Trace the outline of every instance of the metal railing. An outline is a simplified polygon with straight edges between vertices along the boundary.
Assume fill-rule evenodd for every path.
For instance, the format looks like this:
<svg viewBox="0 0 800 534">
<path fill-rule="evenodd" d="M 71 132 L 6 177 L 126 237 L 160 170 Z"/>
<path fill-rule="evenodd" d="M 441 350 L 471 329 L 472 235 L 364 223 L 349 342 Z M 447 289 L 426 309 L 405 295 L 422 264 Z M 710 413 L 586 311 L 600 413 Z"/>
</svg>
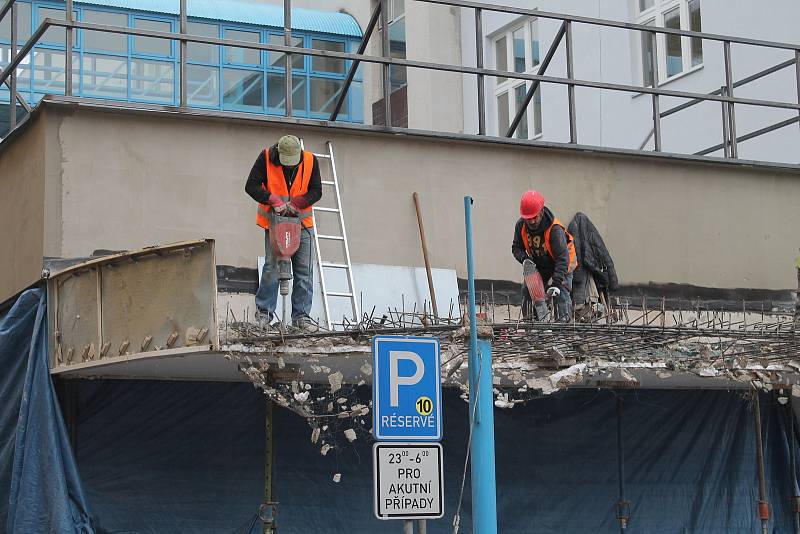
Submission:
<svg viewBox="0 0 800 534">
<path fill-rule="evenodd" d="M 382 33 L 381 56 L 365 55 L 367 44 L 379 20 L 383 29 L 388 27 L 387 0 L 380 0 L 372 13 L 356 53 L 311 49 L 291 46 L 291 0 L 284 0 L 284 45 L 259 43 L 186 34 L 187 0 L 180 1 L 180 33 L 167 32 L 74 21 L 72 0 L 67 0 L 65 20 L 44 19 L 21 49 L 16 49 L 16 0 L 7 0 L 0 10 L 0 20 L 11 11 L 11 61 L 0 73 L 0 85 L 6 84 L 11 90 L 11 102 L 20 101 L 26 109 L 30 109 L 16 90 L 15 70 L 50 27 L 57 27 L 177 40 L 180 44 L 180 108 L 187 109 L 186 80 L 186 43 L 198 43 L 283 53 L 288 66 L 294 54 L 351 61 L 348 73 L 329 120 L 336 120 L 360 63 L 381 65 L 385 124 L 391 125 L 390 68 L 394 66 L 477 76 L 478 137 L 486 136 L 485 76 L 532 82 L 522 105 L 505 133 L 506 139 L 513 136 L 538 87 L 543 83 L 567 86 L 568 99 L 569 143 L 559 143 L 564 146 L 578 146 L 578 124 L 576 112 L 576 87 L 651 95 L 653 129 L 638 151 L 643 151 L 651 135 L 654 139 L 654 153 L 662 152 L 661 119 L 703 102 L 719 102 L 722 110 L 723 143 L 699 151 L 694 155 L 703 156 L 722 149 L 727 159 L 738 159 L 738 144 L 775 130 L 800 122 L 800 44 L 795 44 L 659 27 L 463 0 L 413 0 L 420 3 L 435 4 L 474 10 L 476 35 L 476 67 L 390 57 L 387 31 Z M 575 23 L 643 32 L 652 40 L 651 54 L 652 86 L 615 83 L 579 79 L 574 76 L 572 28 Z M 561 21 L 561 25 L 536 74 L 486 68 L 483 63 L 482 15 L 485 11 Z M 725 83 L 719 90 L 703 93 L 664 89 L 658 84 L 658 33 L 723 43 Z M 732 75 L 731 44 L 747 45 L 792 51 L 795 57 L 740 80 L 734 80 Z M 798 100 L 791 102 L 738 97 L 734 95 L 734 89 L 794 65 Z M 736 133 L 736 105 L 792 110 L 799 115 L 743 135 Z M 563 39 L 565 43 L 567 77 L 550 76 L 545 73 Z M 285 69 L 286 100 L 285 115 L 292 118 L 292 69 Z M 663 97 L 686 99 L 686 103 L 661 112 L 659 100 Z M 65 61 L 65 96 L 72 96 L 72 61 Z M 11 130 L 16 126 L 16 106 L 11 105 Z M 67 50 L 71 50 L 72 32 L 66 31 Z M 390 126 L 375 126 L 381 129 L 396 129 Z"/>
</svg>

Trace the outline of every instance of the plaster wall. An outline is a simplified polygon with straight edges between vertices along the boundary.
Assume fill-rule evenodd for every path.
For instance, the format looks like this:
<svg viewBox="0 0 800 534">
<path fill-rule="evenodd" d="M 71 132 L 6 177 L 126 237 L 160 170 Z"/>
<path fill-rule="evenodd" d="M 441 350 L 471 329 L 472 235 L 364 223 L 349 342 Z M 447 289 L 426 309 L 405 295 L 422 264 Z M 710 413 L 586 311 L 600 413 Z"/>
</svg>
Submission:
<svg viewBox="0 0 800 534">
<path fill-rule="evenodd" d="M 542 190 L 550 207 L 566 224 L 577 210 L 588 213 L 603 234 L 615 260 L 622 283 L 673 282 L 720 288 L 791 289 L 796 283 L 793 261 L 800 243 L 796 230 L 800 225 L 800 178 L 796 173 L 758 168 L 519 146 L 283 125 L 273 121 L 217 119 L 125 111 L 74 110 L 45 102 L 44 117 L 58 129 L 61 170 L 62 232 L 61 251 L 64 256 L 83 256 L 98 248 L 127 249 L 204 237 L 216 239 L 217 263 L 254 268 L 264 242 L 255 221 L 255 204 L 242 190 L 250 168 L 262 147 L 288 131 L 303 137 L 310 148 L 322 152 L 325 140 L 333 139 L 353 262 L 417 266 L 422 264 L 412 193 L 420 192 L 433 267 L 456 269 L 459 276 L 465 276 L 463 195 L 473 195 L 477 276 L 485 279 L 518 280 L 520 267 L 509 254 L 520 192 L 530 188 Z M 59 172 L 48 173 L 48 180 L 57 180 Z"/>
</svg>

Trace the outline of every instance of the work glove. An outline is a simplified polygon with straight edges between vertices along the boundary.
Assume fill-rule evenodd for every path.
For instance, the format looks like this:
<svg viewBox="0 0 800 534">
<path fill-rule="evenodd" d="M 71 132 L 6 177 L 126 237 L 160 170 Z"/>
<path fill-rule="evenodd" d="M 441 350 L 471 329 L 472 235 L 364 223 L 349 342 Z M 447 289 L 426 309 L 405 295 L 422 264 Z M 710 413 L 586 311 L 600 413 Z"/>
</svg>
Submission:
<svg viewBox="0 0 800 534">
<path fill-rule="evenodd" d="M 298 210 L 292 202 L 291 202 L 284 205 L 284 211 L 283 215 L 289 217 L 295 217 L 299 216 L 299 212 Z"/>
<path fill-rule="evenodd" d="M 556 298 L 560 295 L 561 291 L 558 287 L 552 286 L 547 291 L 547 293 L 548 297 L 552 298 Z"/>
<path fill-rule="evenodd" d="M 283 215 L 286 209 L 287 203 L 286 203 L 276 195 L 271 195 L 268 202 L 274 212 L 278 215 Z"/>
</svg>

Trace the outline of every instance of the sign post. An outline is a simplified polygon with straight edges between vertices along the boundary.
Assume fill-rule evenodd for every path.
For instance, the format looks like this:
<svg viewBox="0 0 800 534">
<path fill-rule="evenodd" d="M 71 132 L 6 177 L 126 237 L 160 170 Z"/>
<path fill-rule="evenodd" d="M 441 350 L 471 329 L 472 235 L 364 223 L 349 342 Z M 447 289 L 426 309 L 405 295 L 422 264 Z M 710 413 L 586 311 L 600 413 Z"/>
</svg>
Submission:
<svg viewBox="0 0 800 534">
<path fill-rule="evenodd" d="M 374 514 L 380 520 L 404 519 L 404 532 L 413 533 L 413 520 L 419 520 L 418 527 L 421 534 L 426 530 L 425 520 L 441 518 L 444 514 L 443 453 L 440 441 L 443 434 L 441 400 L 441 367 L 438 338 L 424 337 L 377 336 L 373 340 L 373 434 L 377 441 L 373 447 Z"/>
</svg>

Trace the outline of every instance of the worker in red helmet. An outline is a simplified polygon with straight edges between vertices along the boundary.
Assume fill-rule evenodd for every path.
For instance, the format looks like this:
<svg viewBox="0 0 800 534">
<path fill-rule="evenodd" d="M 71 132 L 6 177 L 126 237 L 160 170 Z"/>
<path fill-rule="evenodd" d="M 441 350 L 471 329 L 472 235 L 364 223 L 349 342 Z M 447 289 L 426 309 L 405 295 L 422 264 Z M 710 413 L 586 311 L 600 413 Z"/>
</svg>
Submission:
<svg viewBox="0 0 800 534">
<path fill-rule="evenodd" d="M 520 218 L 515 225 L 512 254 L 521 264 L 527 259 L 532 260 L 548 287 L 547 294 L 554 299 L 556 316 L 560 320 L 570 320 L 572 311 L 571 295 L 573 274 L 578 262 L 573 239 L 565 227 L 545 205 L 545 200 L 541 192 L 530 190 L 522 195 L 520 203 Z M 529 292 L 523 283 L 523 314 L 530 317 L 532 305 Z"/>
</svg>

